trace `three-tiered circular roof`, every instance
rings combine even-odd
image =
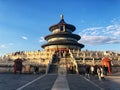
[[[76,42],[82,38],[78,35],[76,34],[71,33],[74,31],[76,30],[74,29],[76,29],[74,25],[68,24],[64,21],[63,16],[62,14],[62,17],[59,23],[54,25],[49,28],[50,31],[53,32],[54,32],[54,30],[58,29],[59,30],[62,25],[63,27],[64,25],[65,29],[64,31],[60,31],[56,33],[52,33],[52,34],[46,36],[45,39],[46,40],[49,42],[41,46],[43,48],[48,47],[54,45],[52,46],[57,45],[72,46],[76,46],[82,48],[84,47],[84,45],[80,43]],[[70,32],[66,31],[66,29],[72,31]],[[57,39],[54,39],[55,38]],[[62,39],[59,39],[60,38]]]

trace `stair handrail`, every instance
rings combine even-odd
[[[69,48],[70,57],[72,58],[73,63],[76,67],[76,71],[78,75],[79,72],[78,71],[78,65],[71,51],[70,50]]]
[[[46,69],[46,74],[48,74],[49,69],[53,59],[52,58],[52,57],[55,52],[54,50],[52,54],[51,52],[51,59],[50,59]]]
[[[50,60],[47,66],[46,70],[46,74],[48,74],[48,73],[51,63],[52,60]]]

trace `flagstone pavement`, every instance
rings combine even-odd
[[[79,75],[71,74],[62,75],[52,74],[45,75],[43,74],[17,74],[9,73],[11,74],[7,73],[0,73],[0,90],[120,90],[120,72],[113,74],[105,77],[105,80],[99,81],[97,76],[91,76],[90,79],[85,78],[84,75],[83,75],[77,74]]]

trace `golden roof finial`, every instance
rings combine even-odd
[[[64,17],[64,15],[60,15],[60,16],[61,21]]]

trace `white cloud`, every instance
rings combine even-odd
[[[111,39],[111,38],[103,36],[83,36],[81,40],[78,42],[81,42],[87,44],[97,45],[100,44],[104,44],[110,41]]]
[[[102,29],[104,27],[91,27],[93,28],[88,28],[84,30],[88,30],[92,31]]]
[[[14,45],[14,43],[8,43],[6,44],[1,44],[0,47],[2,49],[6,49],[7,47],[7,49]]]
[[[83,30],[81,30],[83,31],[78,34],[83,35],[87,35],[85,36],[90,35],[99,35],[99,32],[97,32],[103,29],[103,27],[93,27],[91,28],[87,28]]]
[[[44,42],[45,41],[44,37],[40,37],[39,42]]]
[[[116,36],[119,36],[120,34],[120,30],[116,32],[114,32],[115,37]]]
[[[25,40],[29,39],[25,36],[20,37]]]
[[[115,36],[120,34],[120,25],[116,24],[114,25],[110,25],[106,27],[106,32],[107,34],[111,34]],[[116,34],[116,32],[117,32],[117,33]]]
[[[7,48],[7,46],[3,44],[1,46],[0,44],[0,48]]]
[[[115,24],[113,25],[109,25],[105,27],[93,27],[87,28],[83,30],[81,30],[83,31],[79,33],[81,37],[81,40],[78,42],[81,42],[85,44],[95,45],[102,44],[113,44],[120,43],[120,25],[119,24]]]

